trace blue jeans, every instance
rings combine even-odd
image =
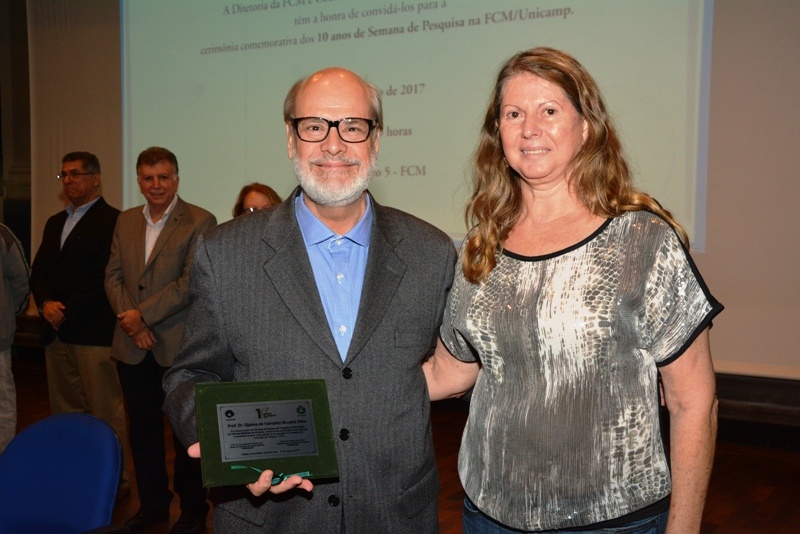
[[[529,531],[516,529],[503,525],[481,512],[469,499],[465,498],[463,508],[463,534],[518,534],[534,532],[541,533],[566,534],[665,534],[668,513],[666,511],[656,516],[633,522],[623,526],[585,531],[559,530],[537,531]]]

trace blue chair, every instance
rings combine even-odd
[[[122,460],[120,444],[114,431],[105,422],[94,416],[82,413],[65,413],[50,416],[26,428],[15,437],[0,456],[0,533],[74,533],[96,530],[101,533],[111,522],[120,477]]]

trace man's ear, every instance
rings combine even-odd
[[[290,160],[292,159],[294,151],[294,134],[292,126],[288,123],[285,124],[287,139],[287,154]]]
[[[378,128],[376,128],[373,132],[371,141],[373,145],[372,149],[374,153],[378,153],[379,150],[380,136],[382,129]]]

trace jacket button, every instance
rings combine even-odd
[[[350,379],[351,378],[353,374],[352,370],[348,367],[342,370],[342,374],[343,378],[348,379]]]
[[[348,440],[350,435],[349,430],[345,429],[341,429],[339,433],[339,436],[342,441],[344,441]]]
[[[328,502],[330,506],[335,507],[339,505],[340,501],[339,497],[335,495],[331,495],[328,499]]]
[[[140,291],[145,289],[145,287],[141,285],[139,285],[138,288]]]

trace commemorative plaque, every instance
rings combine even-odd
[[[263,470],[270,469],[274,472],[273,485],[295,473],[309,479],[338,478],[338,468],[326,387],[323,379],[253,382],[232,382],[197,384],[195,389],[203,482],[204,486],[242,485],[254,482]]]

